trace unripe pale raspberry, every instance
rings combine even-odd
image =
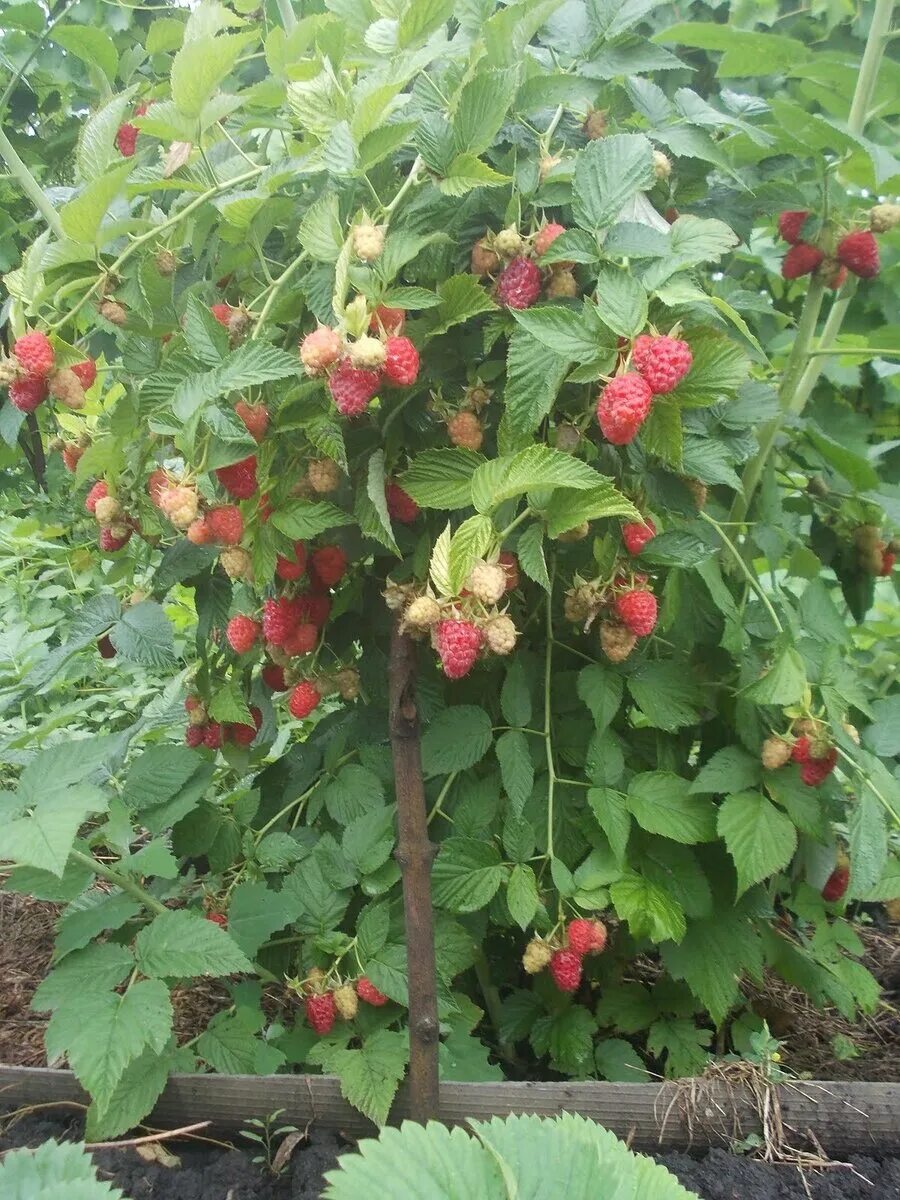
[[[327,494],[336,490],[340,483],[341,473],[337,463],[330,459],[310,460],[307,469],[307,477],[309,484],[313,491],[319,494]]]
[[[651,337],[642,334],[635,342],[632,354],[632,363],[654,394],[663,394],[673,390],[690,371],[692,363],[692,354],[689,345],[684,341],[667,336]]]
[[[317,1034],[322,1036],[330,1032],[335,1023],[337,1012],[334,996],[330,991],[325,993],[308,996],[305,1001],[305,1010],[308,1023]]]
[[[404,524],[411,524],[418,518],[420,511],[418,504],[397,483],[387,482],[385,489],[385,495],[388,512],[392,519]]]
[[[778,233],[787,242],[793,245],[801,243],[803,227],[809,215],[809,210],[785,210],[778,216]]]
[[[304,337],[300,347],[300,356],[308,374],[313,375],[318,373],[337,362],[343,351],[343,339],[337,331],[326,326],[322,326]]]
[[[494,249],[502,256],[508,258],[514,258],[522,252],[524,240],[515,226],[509,226],[498,233],[494,239]]]
[[[269,423],[269,412],[264,404],[250,404],[242,399],[235,403],[235,412],[257,443],[262,441],[267,431]]]
[[[853,537],[854,543],[858,549],[863,550],[873,549],[877,547],[881,539],[881,531],[879,526],[868,524],[857,526],[853,532]]]
[[[184,708],[188,715],[189,723],[196,725],[205,725],[208,719],[207,709],[203,700],[199,695],[191,694],[186,697],[184,703]]]
[[[364,335],[348,346],[348,354],[353,366],[365,370],[377,370],[385,364],[386,356],[385,345],[379,339],[368,335]]]
[[[792,755],[790,744],[780,737],[770,735],[763,743],[761,751],[761,760],[764,767],[769,770],[779,769],[791,760]]]
[[[224,505],[210,510],[205,518],[212,535],[212,541],[225,546],[235,546],[242,538],[244,529],[243,518],[240,511],[236,506]]]
[[[420,596],[412,601],[404,614],[404,623],[418,630],[427,630],[434,626],[441,618],[441,608],[436,600],[428,596]]]
[[[487,647],[492,653],[502,656],[508,655],[514,649],[518,632],[512,619],[507,614],[502,614],[488,621],[484,630],[484,640]]]
[[[108,486],[105,481],[100,480],[94,483],[91,487],[85,499],[85,507],[86,511],[92,514],[95,512],[96,506],[99,500],[108,496],[109,492]]]
[[[385,344],[384,376],[391,382],[400,386],[410,386],[416,382],[419,369],[419,354],[411,340],[405,337],[390,336]]]
[[[550,970],[557,988],[564,992],[572,992],[576,991],[581,981],[582,969],[582,957],[570,949],[559,949],[553,953],[550,962]]]
[[[165,277],[169,277],[173,275],[177,269],[178,261],[174,253],[169,248],[163,248],[158,251],[155,257],[155,264],[158,272]]]
[[[887,232],[896,227],[900,222],[900,205],[896,204],[886,203],[873,206],[869,213],[870,229],[877,234]]]
[[[224,548],[219,555],[219,562],[228,577],[233,580],[253,581],[252,555],[246,549],[236,546]]]
[[[860,735],[858,729],[852,724],[848,722],[843,722],[842,727],[844,731],[854,744],[858,746],[860,745]]]
[[[80,411],[85,405],[85,393],[80,381],[72,369],[64,368],[52,373],[49,379],[49,390],[52,397],[71,410]]]
[[[522,958],[522,964],[527,974],[536,975],[548,966],[553,956],[553,951],[550,945],[541,938],[534,938],[526,945]]]
[[[622,528],[623,541],[630,555],[639,555],[644,547],[656,534],[656,528],[654,522],[648,518],[640,522],[629,522],[624,524]]]
[[[336,407],[342,415],[352,418],[361,414],[378,390],[381,378],[381,371],[367,370],[354,367],[349,358],[344,358],[332,372],[328,381],[328,386]]]
[[[590,529],[590,525],[588,521],[584,521],[568,530],[565,530],[557,535],[557,540],[564,543],[573,543],[583,540],[589,535]]]
[[[39,376],[47,376],[53,367],[55,355],[52,344],[45,333],[35,330],[17,339],[13,345],[12,352],[21,367],[28,375]]]
[[[707,501],[708,491],[707,485],[698,479],[692,478],[686,478],[684,482],[691,494],[695,504],[698,510],[703,510]]]
[[[657,179],[662,180],[668,179],[671,175],[672,169],[672,165],[671,161],[666,154],[658,150],[654,150],[653,155],[653,161],[654,173]]]
[[[226,638],[235,653],[242,655],[248,653],[255,645],[261,633],[261,627],[259,623],[247,615],[239,614],[230,619],[226,631]]]
[[[474,413],[467,411],[461,411],[452,416],[447,423],[448,434],[451,442],[458,447],[478,452],[483,442],[484,434],[482,425],[478,417]]]
[[[296,580],[301,578],[306,571],[307,557],[306,544],[301,540],[294,542],[294,550],[293,557],[279,554],[276,559],[275,573],[281,580]]]
[[[539,268],[532,260],[523,257],[513,259],[500,275],[497,285],[497,298],[500,303],[517,310],[527,309],[533,305],[540,296],[541,286],[541,276]]]
[[[436,648],[439,655],[444,673],[449,679],[458,679],[468,674],[476,660],[483,641],[482,631],[470,622],[457,619],[441,620],[434,628]]]
[[[638,374],[630,372],[614,378],[602,391],[597,401],[597,418],[604,436],[614,445],[624,445],[633,441],[651,408],[653,393],[648,383]]]
[[[879,255],[877,243],[871,231],[865,230],[847,234],[838,244],[836,250],[836,258],[854,274],[861,278],[873,278],[879,274],[880,266]]]
[[[96,362],[90,358],[71,367],[71,371],[75,374],[85,391],[89,389],[95,381],[97,376],[97,371]]]
[[[607,128],[607,114],[606,110],[592,110],[588,114],[582,126],[582,130],[586,138],[590,140],[597,140],[606,136]]]
[[[314,684],[308,681],[302,681],[295,686],[289,701],[289,709],[293,717],[297,719],[304,719],[313,711],[320,702],[321,694]]]
[[[101,302],[98,310],[100,315],[111,324],[118,326],[124,326],[127,320],[127,311],[122,305],[115,301],[110,299],[106,299]]]
[[[484,238],[474,244],[471,254],[470,270],[473,275],[481,276],[494,274],[500,268],[501,262],[499,255],[488,243]]]
[[[123,510],[118,500],[110,495],[99,498],[94,509],[94,517],[100,525],[107,527],[112,525],[121,518]]]
[[[600,953],[604,950],[607,939],[607,931],[605,926],[600,920],[589,918],[577,918],[569,921],[566,930],[566,938],[569,949],[580,955]]]
[[[176,528],[183,529],[188,529],[197,518],[199,509],[199,499],[195,489],[186,486],[178,485],[167,487],[159,493],[158,506]]]
[[[359,673],[353,668],[345,668],[337,673],[333,678],[339,693],[344,700],[351,701],[359,697],[360,689],[360,680]]]
[[[480,561],[475,563],[469,575],[466,585],[467,590],[484,605],[495,605],[505,593],[506,587],[506,574],[502,566],[497,563],[491,563]]]
[[[215,470],[216,477],[230,496],[236,499],[248,499],[257,491],[257,460],[254,454],[244,459],[232,464]]]
[[[639,637],[648,636],[655,627],[657,619],[657,600],[652,592],[640,589],[632,589],[621,593],[615,598],[615,609],[620,620],[632,633]]]
[[[0,356],[0,387],[5,387],[19,378],[24,377],[24,373],[16,360]]]
[[[356,989],[358,997],[366,1003],[373,1006],[378,1007],[384,1006],[388,1001],[388,997],[376,988],[367,977],[363,976],[356,981]]]
[[[337,546],[324,546],[316,549],[311,556],[312,566],[318,579],[328,588],[333,587],[343,578],[347,567],[347,559],[343,550]]]
[[[600,625],[600,636],[601,648],[608,659],[614,663],[620,663],[628,658],[637,644],[637,636],[622,624],[604,619]]]
[[[578,285],[574,274],[568,270],[554,271],[545,289],[545,295],[549,298],[573,298],[578,296]]]
[[[358,1010],[358,999],[357,992],[351,984],[344,984],[333,992],[336,1011],[343,1020],[352,1021],[356,1017]]]
[[[804,242],[800,242],[790,247],[783,260],[781,271],[783,278],[790,280],[812,273],[820,264],[824,257],[823,251],[817,247]]]
[[[8,394],[10,403],[21,412],[28,413],[34,412],[46,398],[48,393],[47,381],[45,377],[30,375],[10,381]]]
[[[370,262],[378,258],[383,250],[385,237],[383,229],[370,223],[362,223],[354,227],[352,234],[353,249],[357,257],[364,262]]]

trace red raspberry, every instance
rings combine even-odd
[[[210,543],[213,539],[213,533],[205,517],[199,517],[192,522],[188,528],[185,535],[188,541],[196,545],[205,545]]]
[[[85,501],[85,510],[94,515],[97,503],[101,499],[106,498],[109,494],[109,488],[105,481],[100,481],[94,482],[87,495]]]
[[[628,630],[639,637],[648,636],[655,627],[657,619],[657,600],[652,592],[639,589],[633,589],[619,594],[614,602],[618,617]]]
[[[229,622],[226,631],[226,637],[233,650],[240,655],[246,654],[254,647],[261,632],[261,624],[245,614],[235,615]]]
[[[849,233],[837,244],[836,253],[837,260],[860,278],[873,278],[879,274],[880,266],[877,242],[871,231],[866,230]]]
[[[70,443],[65,445],[62,452],[62,456],[65,467],[70,472],[75,472],[77,465],[84,453],[85,448],[75,443]]]
[[[602,952],[606,945],[607,933],[605,925],[597,919],[584,919],[578,918],[570,921],[567,926],[566,937],[568,947],[571,951],[580,956],[587,954]]]
[[[645,546],[656,534],[656,528],[654,522],[648,518],[640,522],[630,522],[623,525],[622,530],[623,541],[630,555],[639,555]]]
[[[119,126],[115,139],[116,145],[123,157],[131,157],[135,154],[138,131],[137,127],[130,123],[124,123]]]
[[[72,372],[76,375],[84,390],[88,390],[92,386],[96,379],[97,375],[97,369],[95,361],[89,358],[84,361],[75,365],[71,368]]]
[[[597,415],[601,430],[608,441],[615,445],[623,445],[632,442],[650,410],[653,394],[649,385],[639,374],[627,373],[616,377],[602,390],[597,403]]]
[[[218,479],[229,495],[236,499],[247,499],[257,491],[257,480],[256,476],[257,462],[255,455],[251,455],[244,459],[228,466],[216,469],[215,473]]]
[[[336,407],[342,415],[352,418],[361,414],[378,390],[381,378],[381,371],[369,370],[354,367],[348,358],[344,358],[330,375],[328,385]]]
[[[206,914],[205,919],[223,928],[226,928],[228,924],[228,917],[222,913],[209,912],[211,913]]]
[[[217,722],[209,722],[204,729],[203,743],[207,748],[214,749],[220,748],[223,742],[223,730],[221,725]]]
[[[105,552],[115,552],[126,546],[132,535],[132,531],[129,527],[123,535],[115,533],[110,528],[101,528],[98,537],[98,544],[100,549]]]
[[[238,545],[243,535],[244,529],[243,518],[238,507],[231,505],[225,505],[210,510],[205,519],[206,524],[211,534],[211,540],[220,544],[228,546]]]
[[[500,303],[519,310],[531,307],[539,297],[541,288],[541,277],[539,268],[532,260],[520,257],[512,260],[500,274],[497,285],[497,298]]]
[[[226,726],[226,736],[236,744],[242,746],[248,746],[254,741],[262,723],[262,713],[258,707],[252,706],[250,710],[254,725],[233,723]]]
[[[805,764],[811,761],[811,745],[809,737],[805,736],[800,736],[795,741],[791,750],[791,758],[796,763]]]
[[[193,694],[186,696],[184,703],[184,708],[186,712],[191,713],[203,707],[203,701],[200,696]]]
[[[343,339],[337,331],[326,326],[322,326],[305,336],[300,346],[300,356],[308,374],[316,374],[337,362],[343,350]]]
[[[436,648],[439,655],[444,673],[449,679],[457,679],[466,675],[473,667],[483,642],[483,632],[471,622],[457,619],[447,619],[439,622],[435,627]]]
[[[780,214],[778,220],[778,232],[783,239],[795,246],[802,241],[802,232],[803,226],[809,214],[808,210],[787,210]]]
[[[801,766],[801,781],[808,786],[818,786],[832,773],[837,761],[837,751],[832,747],[823,758],[811,758]]]
[[[404,309],[378,305],[372,315],[369,326],[370,332],[377,334],[383,329],[388,336],[397,336],[402,333],[405,322],[406,313]]]
[[[264,404],[252,405],[243,400],[239,400],[235,405],[235,412],[256,442],[261,442],[267,431],[269,423],[269,412]]]
[[[539,258],[547,251],[554,241],[566,231],[565,227],[558,223],[551,222],[546,224],[539,230],[534,239],[534,252]]]
[[[334,587],[344,576],[347,566],[347,559],[343,550],[337,546],[330,545],[317,548],[312,555],[312,566],[318,579],[327,587]]]
[[[307,1020],[314,1031],[321,1036],[329,1033],[335,1024],[336,1016],[336,1006],[333,994],[329,992],[321,994],[308,996],[305,1002],[305,1008]]]
[[[327,622],[331,609],[331,598],[327,592],[312,590],[297,599],[300,606],[301,620],[309,622],[320,628]]]
[[[286,690],[287,684],[285,678],[283,666],[273,663],[267,663],[263,668],[261,672],[261,678],[267,687],[274,691],[282,691]]]
[[[27,413],[34,412],[46,398],[48,393],[48,387],[46,378],[42,376],[27,376],[20,379],[13,380],[9,385],[9,399],[11,404],[20,411]]]
[[[321,699],[321,694],[312,682],[302,681],[293,689],[288,705],[291,715],[297,719],[304,719],[316,708]]]
[[[404,524],[411,524],[416,520],[420,512],[419,506],[400,486],[390,481],[385,488],[386,501],[389,514],[392,519]]]
[[[684,341],[667,336],[651,337],[642,334],[635,342],[631,361],[654,394],[663,394],[672,390],[689,373],[692,363],[692,355],[689,345]]]
[[[558,949],[552,955],[549,966],[555,983],[559,990],[566,992],[572,992],[576,991],[581,981],[582,969],[582,957],[571,949]]]
[[[28,375],[39,376],[46,376],[52,370],[54,363],[54,350],[46,334],[40,331],[33,331],[17,339],[13,346],[13,354],[22,368]]]
[[[218,303],[210,306],[210,312],[219,323],[227,329],[229,325],[233,311],[232,307],[225,303]]]
[[[282,644],[284,651],[291,656],[301,655],[311,653],[317,645],[319,631],[317,626],[308,622],[300,622],[290,633]]]
[[[384,375],[390,382],[403,386],[409,386],[416,382],[419,368],[419,354],[412,342],[407,337],[392,336],[387,339],[385,346],[386,355],[383,370]]]
[[[294,559],[281,555],[277,555],[275,571],[278,577],[283,580],[296,580],[301,578],[306,571],[307,555],[306,545],[301,539],[294,543]]]
[[[879,575],[886,577],[892,574],[896,561],[896,556],[891,550],[884,550],[882,553],[882,561]]]
[[[506,578],[505,591],[510,592],[515,591],[519,585],[519,568],[517,556],[513,553],[509,551],[502,551],[499,555],[498,561],[506,573]]]
[[[481,422],[475,413],[464,410],[453,415],[447,422],[447,429],[450,440],[455,446],[474,451],[478,451],[482,445],[484,434]]]
[[[283,645],[301,621],[301,607],[300,600],[281,597],[268,599],[264,602],[262,626],[265,640],[275,646]]]
[[[204,736],[204,727],[200,725],[188,725],[185,731],[185,744],[191,748],[197,748],[203,744]]]
[[[791,280],[809,274],[817,268],[824,258],[824,254],[819,248],[804,242],[800,242],[790,248],[784,258],[781,272],[784,279]]]
[[[843,898],[849,885],[850,873],[849,866],[838,866],[832,872],[823,886],[821,894],[823,899],[827,902],[834,902]]]
[[[356,991],[359,998],[370,1005],[378,1007],[385,1005],[388,1001],[388,997],[378,990],[367,977],[363,976],[356,981]]]
[[[169,477],[166,471],[162,469],[157,469],[152,472],[148,478],[146,486],[147,493],[155,507],[159,507],[162,495],[167,491],[170,485]]]

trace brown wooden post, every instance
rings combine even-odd
[[[434,935],[430,883],[431,867],[436,847],[429,841],[421,757],[420,731],[416,695],[416,646],[400,629],[397,622],[392,632],[389,665],[390,735],[394,765],[398,820],[398,844],[395,855],[402,873],[408,963],[410,1064],[409,1069],[410,1116],[421,1123],[438,1116],[439,1104],[438,1046],[439,1036]]]

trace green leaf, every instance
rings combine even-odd
[[[561,451],[541,444],[535,444],[513,455],[506,455],[483,464],[476,470],[472,480],[472,492],[474,505],[479,512],[489,512],[504,502],[527,492],[542,489],[563,488],[589,490],[606,485],[606,481],[588,464]]]
[[[394,846],[395,811],[393,805],[371,810],[347,825],[342,841],[342,849],[348,861],[360,875],[368,875],[379,870],[390,859]]]
[[[595,1064],[601,1077],[611,1082],[639,1083],[647,1081],[648,1073],[642,1061],[630,1043],[623,1039],[607,1038],[595,1044]]]
[[[699,708],[703,703],[703,694],[683,668],[674,662],[645,662],[628,677],[627,684],[633,699],[652,726],[670,731],[696,723],[699,719]]]
[[[184,317],[184,330],[187,343],[193,356],[206,366],[218,366],[228,354],[228,332],[212,314],[208,305],[202,304],[197,297],[192,295],[188,299]]]
[[[546,591],[550,592],[550,581],[543,548],[543,529],[539,522],[535,522],[527,527],[520,538],[517,547],[519,564],[525,574]]]
[[[146,600],[123,610],[121,615],[109,632],[110,640],[123,659],[143,665],[158,668],[167,667],[173,662],[175,657],[172,625],[161,606],[154,601]]]
[[[518,657],[514,657],[507,671],[501,691],[501,707],[504,718],[511,726],[523,727],[529,724],[532,713],[532,706],[528,682],[522,660]]]
[[[224,78],[229,74],[241,53],[256,40],[256,33],[251,32],[200,37],[186,42],[175,56],[171,70],[171,86],[172,98],[180,111],[186,116],[196,118],[200,116],[204,107]]]
[[[848,821],[849,853],[852,866],[850,886],[852,896],[862,896],[875,887],[881,877],[888,860],[888,832],[885,812],[882,804],[869,787],[862,787],[855,803],[851,804]]]
[[[710,405],[727,398],[745,382],[749,371],[749,358],[740,346],[725,335],[707,332],[691,338],[692,362],[691,369],[678,386],[669,394],[669,398],[681,405],[690,407]]]
[[[652,771],[635,775],[630,783],[626,802],[629,810],[643,829],[680,843],[689,844],[714,840],[716,835],[716,815],[714,806],[707,800],[691,794],[691,784],[687,781],[667,771]]]
[[[405,48],[421,42],[430,34],[443,25],[453,13],[453,0],[407,0],[400,18],[397,34],[398,46]]]
[[[665,1073],[668,1078],[702,1075],[709,1057],[708,1049],[711,1039],[709,1030],[698,1029],[690,1018],[665,1017],[657,1020],[650,1029],[647,1040],[647,1050],[658,1058],[666,1054]]]
[[[789,818],[782,813],[760,792],[748,791],[728,796],[719,809],[718,828],[734,861],[738,875],[738,896],[755,884],[783,869],[792,858],[797,846],[797,831]]]
[[[562,488],[555,493],[544,510],[548,535],[554,538],[586,521],[603,519],[616,516],[640,521],[640,514],[633,504],[608,480],[603,480],[586,490],[575,491],[568,487]]]
[[[510,183],[510,177],[498,172],[473,154],[460,154],[453,159],[438,186],[440,191],[446,196],[459,197],[477,188],[502,186]]]
[[[582,311],[560,305],[540,305],[533,308],[522,310],[510,310],[514,319],[528,334],[557,355],[579,362],[591,362],[602,352],[609,348],[604,337],[605,331],[598,323],[596,311],[586,304]]]
[[[464,521],[452,535],[449,552],[449,575],[451,594],[456,595],[462,591],[476,561],[484,558],[496,541],[496,533],[490,518],[482,514],[476,514]]]
[[[613,983],[604,988],[596,1008],[596,1015],[601,1025],[610,1026],[624,1033],[633,1034],[649,1027],[658,1015],[659,1010],[648,988],[637,982]]]
[[[452,837],[442,842],[432,870],[432,892],[435,905],[453,912],[474,912],[485,907],[497,891],[503,879],[504,871],[498,851],[489,843],[469,838]]]
[[[417,455],[400,479],[401,486],[422,508],[451,509],[471,506],[471,480],[476,470],[485,460],[481,454],[458,448],[445,448],[425,451]]]
[[[616,857],[621,864],[624,860],[631,829],[631,817],[624,795],[610,788],[590,788],[587,794],[588,802],[600,827],[605,834]]]
[[[129,896],[121,892],[108,893],[93,889],[79,897],[68,906],[60,919],[59,930],[54,948],[54,962],[59,962],[72,952],[84,947],[98,934],[106,930],[117,930],[141,911],[140,905]]]
[[[596,1031],[595,1020],[587,1009],[579,1005],[575,1005],[542,1017],[535,1022],[531,1032],[530,1042],[536,1054],[541,1055],[548,1054],[554,1068],[568,1074],[581,1074],[588,1068],[593,1056],[593,1038]]]
[[[180,792],[202,763],[202,758],[197,752],[184,746],[161,745],[147,747],[132,763],[124,784],[123,795],[128,804],[137,811],[164,803]]]
[[[642,331],[647,323],[648,309],[648,297],[642,285],[629,274],[604,266],[599,274],[597,284],[597,311],[601,320],[617,336],[632,338]]]
[[[683,910],[665,889],[634,872],[628,872],[621,880],[611,885],[610,895],[618,917],[627,922],[633,936],[637,938],[645,937],[656,943],[669,940],[680,942],[687,930]]]
[[[196,1046],[198,1055],[216,1071],[225,1074],[254,1074],[265,1075],[275,1073],[284,1062],[284,1054],[258,1036],[263,1017],[259,1010],[238,1007],[234,1013],[223,1012],[216,1015],[198,1040]]]
[[[718,261],[722,255],[735,248],[741,240],[728,225],[718,219],[704,219],[687,214],[678,217],[670,228],[670,252],[686,264],[695,264]]]
[[[246,955],[252,957],[273,934],[289,925],[299,913],[299,905],[292,894],[283,890],[277,892],[260,882],[243,882],[236,887],[231,896],[228,907],[228,932],[235,943]]]
[[[701,769],[689,788],[692,793],[725,793],[742,791],[754,787],[760,783],[762,778],[762,765],[758,757],[753,756],[739,746],[728,746],[716,752]]]
[[[490,147],[505,119],[517,85],[517,72],[513,70],[487,71],[480,72],[467,82],[460,92],[452,124],[457,152],[479,155]]]
[[[93,1161],[80,1144],[68,1142],[57,1143],[53,1138],[35,1148],[9,1149],[0,1163],[0,1192],[10,1200],[125,1200],[124,1194],[118,1187],[98,1180]],[[16,7],[25,9],[29,6],[24,4]]]
[[[51,40],[90,67],[95,66],[102,70],[110,82],[114,82],[119,61],[119,57],[112,39],[101,29],[93,26],[72,24],[55,27],[50,35]]]
[[[831,466],[851,484],[856,490],[877,489],[879,485],[879,475],[870,462],[841,443],[830,438],[810,424],[806,429],[806,434],[827,464]]]
[[[348,513],[327,501],[314,502],[298,499],[289,501],[271,515],[271,524],[292,540],[304,540],[314,538],[320,534],[352,523],[352,517]]]
[[[654,184],[653,148],[648,139],[640,134],[618,134],[591,142],[580,152],[576,163],[573,210],[577,223],[589,232],[603,229],[614,224],[624,205],[640,191],[649,190]]]
[[[640,441],[647,453],[654,455],[666,464],[680,471],[683,465],[683,432],[681,411],[678,406],[665,396],[656,396],[650,412],[640,431]]]
[[[385,496],[385,467],[384,451],[378,448],[369,458],[364,492],[361,487],[357,494],[355,506],[355,515],[364,536],[372,537],[387,549],[399,556],[400,552],[394,536]]]
[[[579,697],[591,711],[596,727],[600,731],[605,730],[621,707],[623,695],[623,679],[610,669],[599,664],[593,664],[583,668],[579,673],[577,683],[577,692]]]
[[[106,1108],[126,1068],[146,1047],[161,1055],[171,1035],[172,1010],[168,989],[161,980],[147,979],[132,984],[123,995],[105,991],[80,992],[71,997],[71,1003],[56,1009],[47,1026],[46,1041],[48,1058],[56,1058],[65,1053],[73,1072],[101,1110]]]
[[[317,796],[324,804],[330,816],[341,825],[346,825],[370,812],[375,808],[383,808],[385,801],[384,787],[377,775],[367,768],[355,763],[350,763],[342,766],[333,778],[328,780],[317,792]]]
[[[528,864],[516,864],[512,869],[507,886],[506,899],[510,914],[515,922],[524,930],[531,924],[538,906],[539,900],[537,885],[533,870]]]
[[[653,40],[724,52],[716,74],[721,78],[734,77],[751,77],[789,72],[810,58],[810,48],[801,41],[773,33],[744,30],[732,25],[698,21],[692,21],[672,26],[657,34]]]
[[[111,1139],[129,1131],[142,1122],[151,1111],[162,1093],[168,1080],[171,1063],[167,1055],[158,1053],[154,1048],[147,1048],[127,1065],[113,1091],[106,1107],[102,1109],[95,1103],[90,1106],[86,1118],[85,1136],[90,1140]]]
[[[495,751],[500,765],[503,787],[509,799],[514,812],[520,815],[530,796],[534,782],[534,770],[530,753],[527,736],[520,730],[507,730],[496,740]]]
[[[92,944],[69,955],[46,976],[35,991],[30,1007],[37,1012],[56,1009],[71,1001],[72,996],[87,990],[113,990],[132,969],[134,964],[133,954],[126,947],[110,942]]]
[[[344,243],[344,238],[340,218],[337,193],[327,192],[307,208],[300,223],[297,236],[300,243],[313,260],[323,262],[337,262]]]
[[[705,920],[691,922],[681,944],[665,944],[661,949],[665,967],[674,978],[684,980],[697,998],[708,1010],[716,1026],[720,1025],[734,1005],[740,1002],[741,994],[739,984],[744,973],[748,972],[757,980],[761,979],[763,963],[761,942],[749,918],[735,910],[724,910]]]
[[[129,93],[114,96],[86,120],[80,131],[75,156],[76,170],[80,179],[86,183],[103,175],[112,162],[118,161],[118,152],[115,145],[117,131],[131,102]]]
[[[186,910],[171,910],[156,916],[151,923],[141,930],[135,942],[135,954],[138,967],[146,975],[160,977],[223,976],[252,970],[252,965],[230,936],[218,925]]]
[[[445,333],[456,325],[463,323],[480,314],[491,311],[497,306],[475,276],[467,273],[449,277],[437,285],[437,292],[441,302],[427,314],[426,321],[427,337],[433,337]]]
[[[521,433],[531,433],[549,413],[568,370],[569,359],[551,350],[543,343],[524,329],[517,329],[510,339],[507,361],[507,377],[504,395],[506,414],[512,428]]]
[[[121,163],[103,175],[92,178],[79,194],[65,204],[60,211],[60,218],[65,234],[75,242],[92,243],[96,241],[102,220],[114,198],[120,193],[127,177],[132,169],[133,164],[130,160],[125,163]]]
[[[328,1073],[338,1075],[343,1097],[377,1125],[385,1125],[400,1083],[404,1076],[409,1054],[409,1042],[405,1033],[382,1029],[367,1036],[359,1049],[330,1046],[322,1041],[310,1054],[310,1062],[320,1062]]]
[[[458,705],[442,711],[426,730],[422,738],[422,752],[423,766],[426,776],[444,775],[469,768],[481,760],[490,748],[493,736],[490,717],[483,708],[470,705]]]
[[[744,689],[743,696],[757,705],[774,705],[783,706],[793,704],[802,700],[807,686],[807,678],[802,658],[796,648],[787,644],[777,655],[769,668],[751,685]]]

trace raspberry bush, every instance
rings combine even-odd
[[[896,323],[879,315],[897,278],[897,166],[876,98],[896,69],[831,46],[825,17],[800,16],[800,37],[670,17],[641,5],[403,3],[385,15],[361,2],[304,17],[205,0],[189,12],[143,13],[109,41],[116,95],[82,98],[73,177],[35,170],[34,148],[0,148],[29,208],[19,209],[21,260],[7,265],[0,433],[36,473],[16,473],[16,491],[62,545],[82,603],[59,620],[51,649],[3,693],[16,713],[89,656],[99,678],[140,667],[157,682],[149,717],[113,712],[103,737],[39,739],[16,727],[1,849],[10,888],[64,903],[55,964],[34,1003],[49,1012],[48,1056],[66,1059],[92,1096],[91,1130],[110,1137],[147,1114],[172,1070],[337,1072],[348,1099],[382,1122],[408,1063],[408,979],[387,690],[391,636],[414,644],[428,833],[438,849],[431,874],[442,1077],[491,1080],[509,1074],[635,1079],[644,1068],[674,1076],[701,1071],[716,1048],[742,1051],[761,1026],[742,990],[773,972],[850,1015],[878,1003],[845,912],[899,896],[896,659],[878,641],[897,604]],[[226,980],[230,1001],[185,1045],[173,1033],[171,984],[210,976]],[[877,0],[868,46],[881,45],[892,6]],[[832,73],[828,104],[811,88],[820,62]],[[701,96],[678,56],[712,80]]]

